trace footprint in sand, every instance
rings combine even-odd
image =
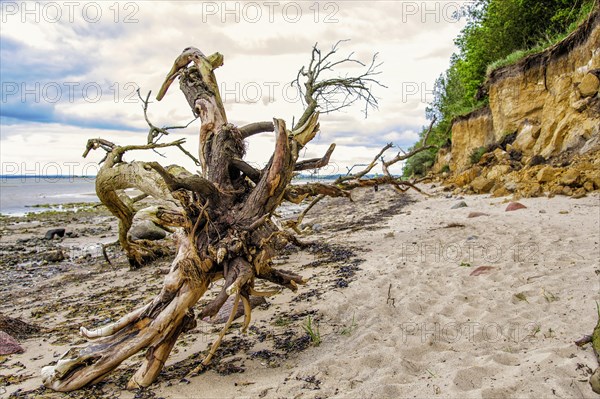
[[[472,368],[462,369],[457,372],[453,382],[458,389],[464,391],[469,391],[482,388],[484,384],[489,385],[489,377],[494,375],[496,373],[493,369],[481,367],[470,367]]]

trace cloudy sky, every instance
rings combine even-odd
[[[456,51],[453,41],[466,22],[454,14],[468,3],[457,1],[305,1],[286,2],[112,1],[19,2],[1,1],[1,51],[0,155],[3,174],[65,174],[76,173],[95,174],[101,155],[98,151],[84,160],[81,156],[88,138],[102,137],[119,144],[144,144],[148,131],[135,90],[157,93],[174,60],[186,46],[194,46],[209,54],[218,51],[225,56],[225,64],[216,71],[230,122],[240,125],[251,122],[283,118],[290,123],[302,113],[302,104],[290,84],[300,67],[309,61],[311,48],[317,41],[320,48],[327,50],[339,40],[346,39],[339,52],[342,57],[353,52],[355,57],[368,63],[375,52],[382,63],[380,80],[388,88],[374,87],[380,106],[365,118],[360,106],[321,117],[321,132],[301,156],[308,158],[321,156],[332,141],[337,144],[331,164],[322,174],[344,172],[349,165],[367,162],[388,142],[405,149],[415,142],[419,130],[427,123],[424,112],[435,80],[447,67],[451,54]],[[163,100],[150,104],[149,117],[155,125],[185,125],[194,118],[178,86],[174,84]],[[248,160],[263,166],[273,150],[273,133],[253,137],[249,143]],[[166,159],[151,154],[131,153],[125,159],[156,159],[165,164],[178,163],[194,171],[196,166],[177,151],[166,150]],[[187,128],[171,132],[171,139],[187,138],[187,149],[196,154],[199,120]],[[339,74],[353,73],[356,69],[340,69]]]

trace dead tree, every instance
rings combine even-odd
[[[297,87],[301,95],[305,109],[296,126],[304,124],[311,114],[318,110],[324,114],[335,112],[359,102],[365,105],[363,111],[366,118],[369,108],[378,108],[378,101],[372,91],[372,85],[386,88],[376,77],[381,73],[379,67],[383,64],[377,61],[378,53],[374,54],[370,63],[366,64],[355,58],[353,52],[341,59],[336,59],[336,55],[340,48],[340,44],[349,40],[343,40],[337,42],[328,53],[323,54],[316,43],[313,47],[310,62],[299,70],[296,78],[291,85]],[[353,66],[365,67],[363,71],[355,76],[341,76],[331,75],[335,68]]]
[[[122,220],[128,220],[128,209],[115,191],[131,184],[134,179],[141,179],[145,184],[135,184],[141,191],[175,205],[158,209],[153,215],[163,225],[176,227],[178,249],[160,293],[150,302],[126,315],[113,324],[93,330],[80,327],[81,334],[92,341],[88,346],[70,349],[53,365],[42,369],[44,385],[58,391],[70,391],[99,381],[126,359],[145,349],[147,354],[144,362],[127,384],[130,389],[148,386],[155,380],[163,367],[179,335],[196,326],[194,307],[214,281],[225,279],[224,287],[213,301],[198,311],[200,319],[215,315],[231,295],[235,297],[232,315],[199,367],[207,366],[231,323],[240,299],[245,309],[244,330],[249,326],[251,314],[249,295],[270,295],[275,292],[257,292],[254,287],[257,278],[294,290],[306,282],[299,274],[273,268],[271,258],[287,243],[301,244],[294,236],[280,229],[272,219],[274,212],[283,200],[299,202],[310,196],[349,196],[350,189],[372,183],[356,180],[330,185],[318,183],[299,185],[290,185],[294,172],[327,165],[333,145],[321,159],[298,160],[300,150],[319,132],[319,106],[309,105],[297,124],[290,130],[282,119],[251,124],[239,128],[229,123],[219,92],[214,70],[223,65],[223,57],[219,52],[206,57],[199,49],[189,47],[177,58],[157,97],[160,101],[176,77],[194,115],[202,119],[199,140],[199,159],[202,166],[202,175],[194,174],[175,168],[166,168],[155,162],[139,164],[122,162],[122,154],[141,147],[118,147],[100,140],[92,141],[88,148],[103,147],[107,152],[103,175],[98,183],[107,194],[100,199]],[[374,62],[360,78],[347,77],[319,84],[318,73],[310,74],[310,70],[329,69],[340,64],[330,60],[337,49],[322,57],[315,47],[310,67],[302,75],[312,82],[311,95],[318,99],[320,95],[331,94],[335,85],[340,85],[372,106],[377,104],[370,92],[370,76],[376,74]],[[244,161],[245,149],[244,140],[256,133],[274,131],[276,144],[268,164],[260,171]],[[173,144],[146,144],[153,149]]]

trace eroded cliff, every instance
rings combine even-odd
[[[499,195],[517,191],[524,195],[539,195],[543,193],[582,194],[581,190],[590,191],[600,189],[600,97],[598,92],[600,84],[600,10],[597,8],[587,21],[565,39],[543,52],[531,55],[516,63],[493,71],[488,77],[485,88],[489,96],[489,106],[455,119],[453,123],[451,150],[439,152],[434,172],[450,170],[451,175],[446,181],[467,191],[482,192],[493,192]],[[568,184],[561,184],[561,177],[568,169],[578,169],[578,178]],[[552,173],[538,176],[540,170],[546,166],[552,168]],[[483,156],[471,155],[478,150]],[[532,184],[540,185],[532,190]]]

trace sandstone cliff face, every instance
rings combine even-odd
[[[600,98],[598,92],[600,72],[600,11],[596,10],[589,20],[563,41],[543,52],[527,57],[516,64],[497,69],[488,78],[489,107],[456,119],[452,128],[451,159],[438,160],[436,167],[443,162],[449,163],[452,172],[459,173],[470,167],[469,156],[473,149],[501,140],[507,134],[518,133],[510,148],[522,153],[524,166],[535,155],[548,159],[566,153],[584,153],[597,149],[600,144]]]
[[[487,107],[476,111],[466,116],[455,120],[452,127],[452,140],[451,155],[449,165],[451,171],[463,170],[470,165],[469,157],[472,150],[480,147],[487,146],[495,142],[495,137],[493,123],[493,117],[490,108]]]

